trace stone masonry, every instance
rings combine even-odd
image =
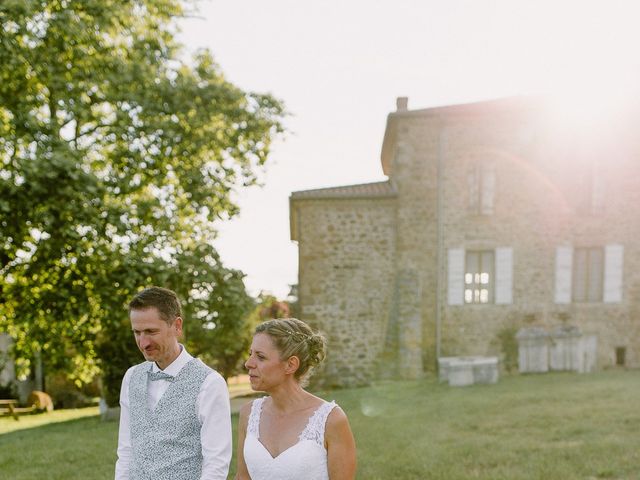
[[[299,266],[299,299],[301,307],[301,317],[324,332],[330,340],[331,345],[323,375],[327,383],[340,385],[345,381],[350,384],[364,383],[371,378],[383,349],[387,324],[393,296],[392,286],[387,279],[394,276],[395,228],[395,193],[385,184],[361,188],[359,192],[347,192],[354,197],[343,197],[344,192],[307,192],[292,203],[293,229],[304,226],[296,235],[299,241],[300,253],[306,260]]]
[[[640,367],[640,218],[633,212],[640,203],[640,137],[636,133],[638,108],[621,114],[592,131],[557,122],[548,104],[537,98],[511,98],[470,104],[407,111],[406,100],[399,100],[398,111],[389,114],[381,155],[387,182],[296,192],[290,198],[291,232],[299,247],[299,299],[302,317],[327,334],[330,354],[319,381],[333,385],[359,385],[384,376],[420,377],[425,370],[434,370],[438,356],[496,356],[503,359],[505,334],[523,327],[537,327],[549,330],[568,324],[597,337],[596,367],[604,368],[618,364]],[[489,288],[485,302],[469,301],[467,279],[474,278],[469,259],[476,252],[488,252],[495,261],[487,270]],[[582,249],[597,249],[584,274],[578,256]],[[574,290],[584,276],[592,298],[580,300]]]

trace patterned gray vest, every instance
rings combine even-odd
[[[150,363],[146,362],[136,366],[131,376],[129,394],[132,455],[129,478],[133,480],[199,480],[202,467],[202,459],[200,435],[201,426],[197,417],[196,402],[203,381],[212,370],[197,359],[192,359],[183,367],[170,385],[153,410],[149,409],[147,399],[147,373],[150,368]]]

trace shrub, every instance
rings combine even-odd
[[[0,398],[5,399],[17,398],[17,391],[14,382],[10,382],[2,386],[0,383]]]
[[[94,389],[93,384],[89,387],[80,388],[77,386],[62,373],[48,375],[46,380],[47,392],[52,399],[56,409],[69,408],[78,408],[92,405],[94,402],[90,395]]]
[[[505,326],[497,333],[497,338],[502,356],[502,362],[505,369],[508,373],[518,370],[518,344],[516,336],[518,328],[514,326]]]

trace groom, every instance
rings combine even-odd
[[[124,375],[120,397],[121,409],[115,480],[222,480],[227,478],[231,453],[231,428],[229,399],[225,381],[220,375],[199,360],[192,357],[178,341],[181,335],[183,322],[180,303],[174,291],[158,287],[150,287],[136,294],[129,304],[129,316],[137,345],[147,361],[132,367]]]

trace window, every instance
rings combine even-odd
[[[574,248],[572,297],[574,302],[599,302],[603,300],[603,283],[604,261],[604,252],[602,247],[597,247],[593,248]]]
[[[620,244],[608,244],[603,247],[577,248],[570,246],[560,246],[556,248],[555,297],[555,302],[559,304],[568,304],[572,302],[589,302],[620,303],[623,298],[623,284],[624,246]]]
[[[513,248],[505,246],[489,250],[466,250],[462,248],[448,248],[447,297],[448,305],[460,305],[478,303],[492,303],[498,305],[508,305],[513,303]]]
[[[494,208],[495,174],[493,168],[485,164],[481,163],[474,166],[468,177],[469,189],[469,210],[471,214],[480,215],[489,215],[493,214]]]
[[[494,267],[495,263],[493,250],[485,251],[467,251],[465,259],[464,290],[464,303],[492,303],[494,300]]]

